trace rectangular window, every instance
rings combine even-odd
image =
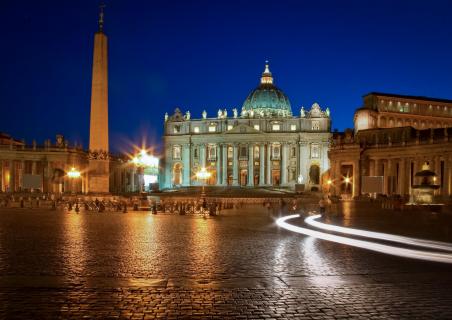
[[[247,147],[242,147],[244,146],[240,147],[240,153],[239,157],[243,157],[243,158],[247,157]]]
[[[216,159],[216,146],[212,145],[213,146],[209,146],[208,153],[209,159],[212,160]]]
[[[181,126],[177,125],[175,126],[174,127],[173,132],[176,133],[180,133],[180,127]]]
[[[296,157],[296,149],[297,148],[293,147],[291,149],[291,157]]]
[[[216,132],[216,126],[209,126],[209,132]]]
[[[315,120],[313,120],[312,123],[312,129],[313,131],[317,131],[320,130],[320,125],[319,121]]]
[[[320,157],[320,149],[318,144],[311,144],[311,158],[315,158],[316,159]]]
[[[272,130],[275,131],[279,131],[280,129],[280,124],[273,124],[272,126]]]
[[[290,127],[291,131],[296,131],[297,128],[295,124],[292,124]]]
[[[233,147],[228,147],[228,153],[227,151],[228,157],[229,159],[233,158]]]
[[[228,131],[232,129],[233,127],[233,125],[229,124],[227,127],[227,129]]]
[[[181,147],[179,146],[173,146],[173,159],[177,160],[181,159]]]
[[[253,126],[255,130],[260,130],[260,125],[258,124],[256,124]]]
[[[199,127],[197,126],[195,126],[194,129],[194,133],[199,133],[200,131]]]
[[[280,157],[280,146],[278,145],[274,145],[272,148],[272,158],[275,159],[279,159]]]
[[[255,146],[254,149],[254,157],[255,159],[259,159],[260,155],[259,152],[260,154],[259,146]]]

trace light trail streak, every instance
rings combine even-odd
[[[397,247],[388,245],[381,244],[363,240],[358,240],[346,237],[326,233],[301,227],[289,224],[285,221],[300,217],[299,213],[279,218],[276,221],[277,225],[287,230],[325,240],[347,245],[365,249],[390,255],[421,260],[445,263],[452,263],[452,255],[445,253],[431,252]]]
[[[333,225],[320,222],[314,220],[321,217],[321,215],[315,215],[309,217],[305,219],[305,223],[316,228],[341,233],[360,236],[363,237],[375,239],[385,240],[404,244],[433,249],[448,251],[452,252],[452,244],[444,242],[413,238],[383,233],[369,231],[351,228],[349,228]]]

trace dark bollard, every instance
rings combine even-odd
[[[138,211],[138,204],[136,203],[133,204],[133,209],[134,211]]]
[[[52,201],[52,210],[56,210],[56,201]]]
[[[125,202],[123,205],[123,213],[127,213],[127,205]]]
[[[20,208],[24,208],[24,201],[22,198],[20,201]]]
[[[78,203],[76,203],[75,210],[76,214],[77,213],[80,211]]]

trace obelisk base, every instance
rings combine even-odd
[[[110,160],[89,160],[88,186],[88,193],[110,193],[109,186],[109,171]]]

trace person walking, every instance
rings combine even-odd
[[[324,199],[322,197],[319,202],[319,209],[321,215],[322,213],[322,216],[325,212],[325,208],[326,204]]]

